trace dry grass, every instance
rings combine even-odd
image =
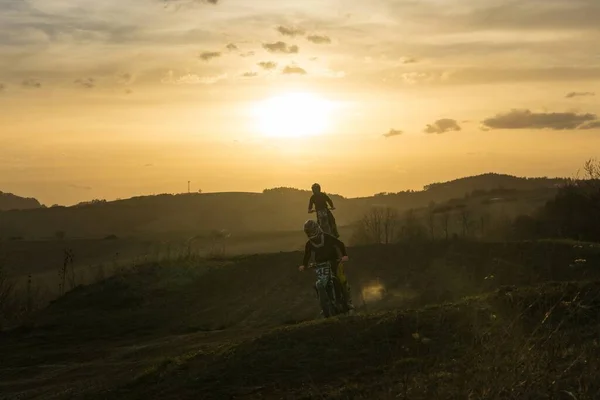
[[[318,308],[311,287],[315,277],[295,270],[300,253],[245,256],[220,262],[185,256],[167,262],[125,265],[118,274],[88,287],[79,287],[32,316],[27,329],[4,334],[0,344],[4,365],[0,370],[0,392],[27,398],[163,398],[167,399],[278,398],[309,398],[360,399],[383,398],[560,399],[571,394],[577,399],[593,399],[599,389],[595,377],[600,372],[597,330],[600,323],[600,284],[567,282],[598,279],[599,251],[594,247],[579,248],[570,243],[516,243],[480,244],[461,243],[445,246],[380,246],[350,249],[351,261],[345,270],[355,290],[367,289],[369,315],[362,310],[356,317],[314,321]],[[572,263],[575,259],[586,259],[586,263]],[[557,279],[563,283],[542,283]]]

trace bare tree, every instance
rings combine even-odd
[[[398,214],[396,210],[390,207],[386,207],[384,211],[383,221],[383,225],[384,243],[387,244],[391,243],[394,239],[396,233],[396,229],[398,224]]]
[[[483,239],[488,232],[489,227],[491,224],[491,215],[487,212],[485,212],[480,215],[479,221],[480,235]]]
[[[460,210],[458,214],[459,221],[461,225],[462,229],[462,234],[464,238],[468,237],[470,233],[470,229],[472,224],[471,215],[471,213],[467,206],[463,204],[457,207]]]
[[[390,207],[374,206],[366,213],[358,224],[354,234],[353,241],[362,244],[388,244],[393,242],[396,236],[396,232],[398,225],[398,211]]]
[[[409,209],[404,216],[402,235],[404,239],[409,241],[417,239],[422,239],[427,236],[426,230],[419,219],[418,219],[414,210],[413,209]]]
[[[435,218],[435,203],[431,202],[428,207],[427,212],[427,217],[426,222],[430,237],[432,241],[435,240],[435,227],[436,223]]]
[[[62,296],[66,290],[66,281],[68,277],[71,289],[73,289],[75,285],[75,275],[73,263],[74,256],[72,249],[64,249],[63,258],[63,262],[59,270],[59,292]]]
[[[584,164],[585,178],[591,180],[600,180],[600,161],[596,159],[588,159]]]
[[[442,206],[435,209],[431,211],[433,215],[437,215],[444,235],[445,240],[448,241],[449,239],[449,230],[451,215],[453,208],[450,206]]]
[[[227,230],[223,229],[221,230],[213,230],[210,234],[211,244],[211,248],[209,252],[209,258],[217,258],[224,257],[226,253],[226,241],[230,237],[230,233]]]
[[[450,217],[450,213],[451,212],[447,211],[441,214],[441,220],[444,232],[446,242],[447,241],[449,240],[449,227]]]

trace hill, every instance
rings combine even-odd
[[[189,194],[148,196],[108,202],[104,201],[94,201],[70,207],[53,207],[45,209],[0,212],[0,237],[22,237],[28,239],[50,238],[58,235],[72,237],[103,237],[107,235],[128,236],[145,236],[173,234],[187,236],[224,229],[234,232],[260,232],[297,230],[308,217],[306,211],[310,192],[287,188],[277,188],[258,193],[231,193]],[[532,198],[531,193],[535,194],[528,208],[540,206],[555,194],[558,179],[527,179],[495,174],[487,174],[442,184],[429,185],[425,190],[381,194],[370,197],[349,199],[334,195],[333,199],[337,208],[336,217],[340,226],[355,223],[372,205],[386,205],[402,211],[423,207],[432,202],[444,202],[457,197],[462,197],[472,192],[499,189],[515,191],[514,197]]]
[[[37,209],[42,207],[38,200],[31,198],[26,198],[20,197],[11,193],[5,193],[0,190],[0,211],[15,210]]]
[[[298,252],[248,256],[219,261],[182,260],[138,268],[90,286],[77,288],[34,316],[25,327],[2,334],[1,341],[0,391],[10,398],[75,399],[138,399],[156,397],[167,399],[392,398],[502,398],[559,398],[569,392],[579,399],[591,399],[599,389],[600,349],[597,343],[598,289],[600,250],[596,245],[577,245],[555,242],[495,243],[456,243],[446,244],[378,246],[351,248],[347,271],[361,315],[316,322],[317,308],[311,285],[315,276],[294,269],[300,256]]]

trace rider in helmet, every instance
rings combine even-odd
[[[349,260],[344,243],[335,237],[324,232],[316,221],[312,220],[307,220],[304,225],[304,231],[309,239],[306,243],[303,263],[299,268],[300,272],[305,269],[312,255],[314,254],[314,259],[316,263],[326,262],[329,261],[335,274],[340,282],[343,290],[346,292],[346,298],[349,311],[355,310],[352,302],[350,288],[344,273],[342,264],[338,264],[338,260],[345,262]]]
[[[337,228],[336,222],[334,217],[330,210],[334,210],[335,208],[333,203],[331,199],[328,195],[321,191],[321,186],[317,183],[312,184],[312,190],[313,194],[309,200],[308,211],[309,213],[312,212],[314,206],[316,211],[326,210],[329,217],[332,235],[339,239],[339,234]],[[329,205],[329,208],[326,206]]]

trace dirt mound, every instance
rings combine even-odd
[[[597,381],[599,353],[597,340],[599,284],[567,282],[600,279],[600,256],[596,247],[547,242],[543,243],[462,243],[351,248],[347,271],[360,312],[358,316],[317,322],[318,306],[312,286],[315,275],[296,271],[300,252],[239,257],[223,261],[190,260],[151,265],[115,276],[101,283],[77,289],[51,304],[22,329],[1,335],[0,391],[16,398],[197,398],[440,398],[557,397],[562,390],[575,393],[578,399],[592,398],[592,390],[600,390]]]
[[[589,398],[600,389],[596,377],[600,370],[600,348],[593,338],[600,316],[597,311],[600,306],[600,283],[580,284],[566,283],[514,290],[500,290],[490,295],[468,301],[418,310],[397,312],[304,323],[293,327],[279,328],[253,339],[180,358],[149,371],[123,387],[103,394],[112,398],[143,399],[150,395],[166,398],[192,399],[255,398],[448,398],[482,394],[489,399],[510,393],[515,397],[557,395],[562,391],[576,393],[577,398]]]

